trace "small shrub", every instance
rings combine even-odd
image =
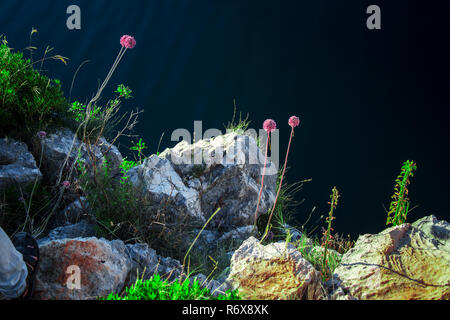
[[[70,105],[69,110],[70,117],[74,122],[72,129],[76,130],[77,127],[81,124],[85,124],[85,130],[77,130],[78,138],[84,141],[89,141],[94,142],[102,136],[106,137],[108,139],[113,139],[113,133],[118,124],[121,122],[125,115],[120,117],[118,114],[123,99],[127,100],[132,98],[131,94],[132,90],[120,83],[115,91],[115,96],[107,102],[104,107],[94,104],[88,108],[88,106],[77,101],[75,101]],[[126,127],[133,127],[133,125],[131,126],[127,125]],[[133,112],[131,116],[135,115]]]
[[[26,140],[35,134],[38,130],[45,130],[52,126],[60,126],[68,122],[68,103],[63,94],[60,81],[55,79],[53,80],[41,74],[33,68],[33,64],[30,59],[25,59],[22,52],[13,52],[13,49],[8,47],[8,43],[5,39],[0,37],[0,83],[0,137],[8,136]],[[66,58],[57,55],[52,57],[42,58],[41,62],[47,59],[58,59],[64,62]]]

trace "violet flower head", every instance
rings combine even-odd
[[[40,131],[35,135],[39,138],[42,139],[46,137],[47,133],[44,131]]]
[[[65,181],[62,183],[63,187],[68,188],[70,186],[70,182],[66,180],[67,181]]]
[[[264,121],[263,125],[263,129],[268,133],[269,133],[276,130],[276,123],[275,121],[271,119],[268,119]]]
[[[120,40],[120,44],[124,47],[128,49],[132,49],[135,47],[136,43],[136,41],[134,37],[127,35],[123,35]]]
[[[289,125],[293,128],[297,127],[300,123],[300,121],[298,117],[294,116],[292,116],[291,118],[290,116],[289,122],[288,120]]]

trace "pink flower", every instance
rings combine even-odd
[[[292,129],[291,128],[291,133],[287,150],[284,167],[283,170],[279,184],[277,194],[268,220],[267,227],[267,229],[270,224],[270,222],[275,209],[282,185],[285,172],[287,164],[288,156],[292,139],[292,138],[294,134],[294,128],[298,126],[300,122],[299,118],[295,116],[292,116],[288,121],[288,122]],[[265,233],[261,241],[266,237]],[[268,121],[270,120],[265,120]]]
[[[65,181],[62,183],[63,187],[68,188],[70,186],[70,182],[66,180],[67,181]]]
[[[298,126],[300,122],[299,118],[295,116],[292,116],[289,120],[288,122],[291,127],[293,127],[293,128]]]
[[[123,35],[120,40],[120,44],[124,47],[128,49],[132,49],[135,47],[136,43],[136,41],[134,37],[127,35]]]
[[[42,139],[46,137],[47,133],[45,131],[41,131],[36,134],[38,138]]]
[[[276,123],[275,121],[271,119],[268,119],[264,121],[263,125],[263,129],[267,132],[269,133],[276,130]]]

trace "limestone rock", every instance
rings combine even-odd
[[[53,228],[75,224],[83,220],[87,220],[91,223],[95,223],[95,220],[90,213],[89,203],[85,197],[81,197],[68,205],[62,210],[57,212],[51,221],[52,221],[52,226]]]
[[[306,260],[302,256],[291,243],[287,245],[283,242],[273,243],[266,246],[261,245],[255,237],[249,237],[234,254],[231,260],[230,273],[227,279],[231,284],[233,289],[236,289],[248,299],[266,300],[303,299],[313,300],[320,299],[322,294],[321,283],[321,274]]]
[[[174,148],[165,150],[160,157],[168,160],[186,185],[191,189],[197,191],[199,198],[201,215],[206,219],[220,207],[221,210],[210,223],[209,228],[221,229],[225,232],[233,230],[239,227],[250,225],[254,223],[256,207],[260,189],[264,160],[264,156],[258,147],[254,138],[246,135],[239,135],[235,133],[230,133],[213,138],[202,140],[190,145],[185,141],[178,143]],[[275,165],[269,161],[264,182],[264,186],[258,216],[266,212],[273,204],[275,199],[277,178]]]
[[[136,281],[137,277],[145,280],[151,278],[156,272],[160,275],[162,279],[167,279],[169,282],[178,279],[183,273],[183,268],[178,260],[173,259],[169,257],[162,257],[157,254],[155,250],[151,248],[146,244],[126,244],[126,252],[131,264],[129,276],[126,282],[127,287],[134,284]]]
[[[202,288],[206,288],[210,290],[211,295],[215,297],[219,296],[220,294],[225,295],[227,290],[231,290],[231,285],[229,282],[225,281],[221,281],[209,279],[208,280],[206,275],[200,273],[190,278],[191,284],[196,280],[197,280]]]
[[[78,150],[80,150],[80,161],[84,163],[88,171],[92,174],[94,162],[97,168],[101,168],[106,159],[111,167],[110,174],[112,177],[120,172],[120,166],[123,160],[121,154],[115,146],[108,143],[103,137],[99,139],[97,145],[91,145],[90,149],[76,137],[74,133],[68,129],[62,129],[48,135],[44,138],[39,140],[40,145],[38,149],[43,151],[42,157],[43,159],[43,171],[50,183],[55,183],[59,175],[67,157],[69,155],[68,162],[63,169],[63,175],[62,180],[68,180],[77,175],[77,169],[72,169],[76,164],[76,160],[78,157]],[[71,171],[72,176],[68,176]]]
[[[198,222],[198,224],[204,223],[205,219],[201,212],[198,192],[194,189],[186,186],[181,178],[168,160],[167,160],[154,155],[144,160],[143,164],[133,168],[127,173],[130,182],[144,194],[148,196],[159,206],[164,203],[166,210],[180,217],[187,215]]]
[[[23,187],[36,181],[41,181],[42,175],[32,154],[28,150],[26,144],[21,142],[10,139],[0,139],[0,191],[11,186],[17,187],[18,186]]]
[[[96,234],[96,230],[95,225],[90,223],[86,220],[83,220],[75,224],[58,227],[50,231],[48,236],[38,240],[38,243],[40,246],[46,242],[54,240],[70,239],[79,238],[83,238],[94,237]]]
[[[335,270],[334,277],[339,281],[341,286],[353,296],[359,299],[381,300],[415,300],[450,299],[450,261],[449,240],[450,229],[448,222],[438,221],[435,217],[431,216],[422,219],[411,225],[409,223],[389,228],[375,235],[364,235],[359,237],[354,247],[343,256],[340,266]]]

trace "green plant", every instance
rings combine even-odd
[[[393,224],[391,225],[396,226],[402,224],[406,222],[406,218],[409,211],[410,202],[408,197],[408,186],[410,183],[410,178],[414,176],[414,172],[417,168],[417,164],[412,161],[407,160],[403,165],[401,169],[401,172],[395,180],[394,193],[392,197],[392,201],[390,204],[386,225]]]
[[[128,176],[125,174],[127,174],[129,170],[137,166],[139,164],[134,161],[129,161],[125,158],[122,162],[120,166],[122,177],[121,175],[120,182],[123,186],[126,182],[127,184]]]
[[[190,281],[187,277],[182,283],[176,281],[171,284],[169,284],[167,280],[162,281],[161,277],[157,274],[156,274],[147,280],[137,279],[136,283],[130,287],[125,289],[124,293],[122,296],[112,293],[105,298],[100,297],[100,300],[240,300],[240,298],[237,291],[227,291],[225,295],[218,295],[218,297],[213,297],[209,289],[205,288],[201,288],[200,284],[196,278],[191,285]]]
[[[306,182],[311,182],[313,179],[306,179],[292,183],[283,183],[280,190],[278,200],[273,211],[270,210],[258,218],[257,224],[258,232],[262,234],[266,233],[266,237],[264,237],[263,243],[271,242],[285,239],[287,232],[286,225],[287,223],[292,224],[296,223],[294,215],[295,210],[303,201],[298,201],[297,198],[298,198],[297,194]],[[279,188],[283,169],[280,168],[278,172],[277,181],[277,188]],[[274,223],[269,223],[269,215],[273,212]],[[287,171],[290,170],[288,166]],[[270,239],[268,235],[271,235]]]
[[[331,201],[327,203],[331,206],[330,207],[329,215],[326,219],[327,224],[327,228],[324,233],[324,241],[322,245],[324,249],[323,251],[322,266],[322,273],[325,278],[330,276],[329,272],[328,263],[328,258],[327,256],[330,239],[332,238],[331,231],[333,231],[331,226],[332,222],[335,218],[333,214],[336,209],[340,195],[336,187],[334,187],[330,196]]]
[[[26,230],[31,232],[35,236],[37,235],[36,230],[41,228],[48,216],[48,214],[55,203],[56,197],[52,194],[50,189],[40,183],[35,184],[31,184],[22,188],[14,186],[9,187],[0,192],[0,225],[7,234],[11,236],[17,232]],[[40,195],[32,197],[33,193]]]
[[[326,281],[328,276],[332,274],[341,261],[341,256],[337,252],[333,251],[327,250],[327,259],[325,265],[323,260],[324,254],[323,240],[322,242],[316,237],[310,239],[306,236],[306,232],[302,232],[300,239],[296,241],[297,250],[301,253],[302,257],[308,261],[313,265],[316,270],[320,270],[322,273],[322,280]]]
[[[76,122],[80,123],[85,120],[86,114],[86,105],[79,103],[81,102],[75,101],[70,105],[69,110],[72,114],[73,118]],[[90,112],[90,119],[91,121],[95,121],[99,120],[99,115],[101,111],[101,108],[95,105],[93,109]]]
[[[128,87],[122,84],[120,84],[117,88],[115,92],[115,93],[119,94],[119,98],[123,98],[128,99],[132,98],[131,94],[132,92],[132,90]]]
[[[84,125],[86,129],[82,131],[77,130],[77,134],[78,138],[84,141],[89,141],[96,142],[101,136],[110,137],[115,128],[123,118],[118,116],[118,112],[120,108],[123,99],[127,100],[132,98],[130,89],[122,84],[119,84],[115,90],[116,96],[109,100],[104,107],[93,104],[88,108],[88,105],[83,104],[78,101],[74,101],[69,107],[69,113],[75,122],[75,127],[72,129],[76,130],[76,126]]]
[[[125,179],[120,181],[122,183],[115,183],[110,174],[110,165],[106,158],[99,171],[95,166],[92,173],[88,171],[85,163],[79,157],[76,162],[79,174],[78,179],[79,188],[85,194],[92,213],[95,217],[97,222],[97,232],[98,236],[110,239],[117,238],[127,241],[139,236],[138,232],[138,226],[145,221],[146,215],[140,215],[139,207],[144,205],[132,186]]]
[[[189,254],[189,253],[197,240],[202,232],[209,223],[214,217],[221,209],[222,208],[218,208],[209,218],[203,226],[201,230],[199,232],[189,248],[183,260],[183,265],[185,265],[186,259]]]
[[[67,58],[57,55],[47,57],[45,56],[51,49],[46,50],[43,58],[35,62],[24,58],[23,53],[14,51],[8,47],[8,43],[4,37],[0,37],[0,136],[7,136],[28,139],[40,130],[46,130],[53,126],[60,126],[66,123],[68,116],[67,108],[68,104],[63,94],[60,81],[56,79],[53,80],[41,74],[33,68],[34,64],[41,62],[41,66],[44,61],[50,59],[56,59],[66,63]]]
[[[328,241],[328,249],[332,249],[341,254],[344,254],[354,246],[355,242],[355,241],[351,240],[350,235],[346,235],[348,236],[346,237],[338,233],[336,233],[331,235]],[[326,230],[322,227],[322,236],[321,243],[324,243],[325,241],[326,234]]]
[[[244,134],[247,130],[251,122],[252,121],[248,121],[249,116],[248,112],[246,117],[242,119],[242,114],[240,111],[239,116],[239,120],[236,119],[237,108],[235,99],[233,99],[234,109],[234,111],[232,119],[225,127],[226,131],[229,132],[235,132],[239,134]]]
[[[143,158],[145,158],[145,155],[143,154],[143,150],[147,149],[146,143],[142,141],[142,139],[141,137],[137,143],[136,143],[132,141],[133,145],[134,144],[130,149],[130,150],[137,151],[139,160],[138,161],[139,164],[142,164]]]

